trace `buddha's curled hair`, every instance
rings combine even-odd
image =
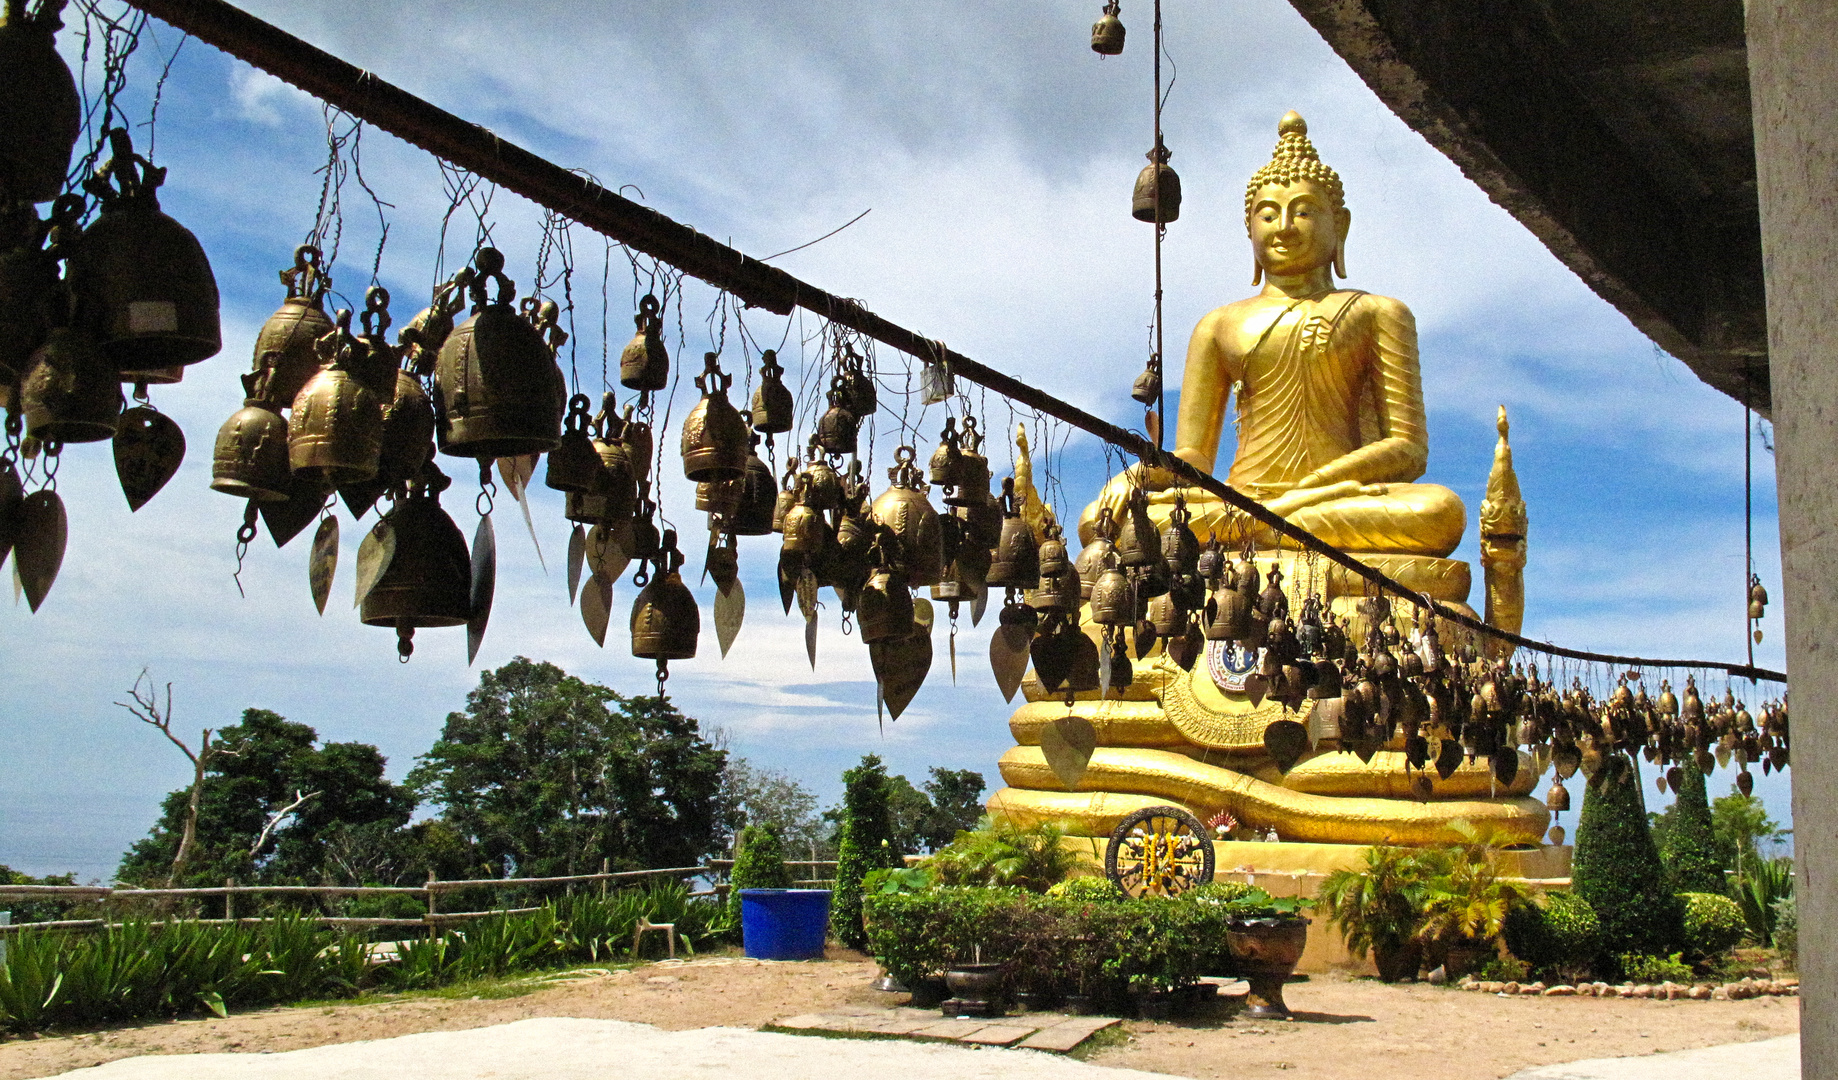
[[[1314,180],[1326,190],[1333,210],[1338,214],[1345,209],[1343,184],[1337,173],[1321,161],[1315,148],[1307,136],[1307,122],[1297,113],[1291,110],[1279,121],[1279,139],[1274,149],[1272,159],[1255,173],[1247,185],[1245,200],[1245,214],[1250,217],[1257,191],[1266,184],[1286,185],[1302,180]]]

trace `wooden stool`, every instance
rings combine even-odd
[[[633,955],[635,960],[640,958],[642,937],[646,931],[659,930],[665,932],[667,940],[668,956],[674,959],[675,955],[675,928],[674,923],[665,923],[659,924],[650,922],[647,918],[640,916],[635,925]]]

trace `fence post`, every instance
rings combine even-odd
[[[4,969],[7,963],[8,951],[8,941],[6,936],[0,936],[0,969]],[[0,911],[0,926],[11,926],[11,911]]]
[[[430,868],[427,875],[427,915],[432,916],[437,914],[437,895],[434,885],[437,879],[434,870]],[[429,933],[431,940],[439,937],[438,923],[430,918],[429,923]]]
[[[234,923],[235,917],[234,894],[226,891],[224,898],[224,915],[226,922]],[[234,878],[225,878],[225,889],[232,889],[237,885]]]
[[[599,883],[600,887],[600,893],[603,899],[606,897],[608,891],[609,879],[603,876]],[[610,874],[610,857],[603,857],[600,874],[605,875]]]

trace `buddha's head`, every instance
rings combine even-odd
[[[1337,173],[1322,162],[1307,135],[1307,125],[1301,116],[1291,110],[1279,122],[1279,139],[1271,160],[1256,172],[1246,188],[1246,223],[1256,262],[1254,283],[1265,274],[1289,276],[1306,274],[1329,267],[1345,278],[1344,247],[1351,216],[1344,203],[1344,188]]]

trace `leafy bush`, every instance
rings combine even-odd
[[[1674,953],[1667,957],[1628,953],[1619,955],[1618,960],[1623,977],[1634,983],[1661,983],[1665,982],[1686,983],[1693,981],[1694,973],[1691,967],[1682,960],[1683,953]]]
[[[1710,958],[1739,944],[1748,929],[1740,905],[1725,895],[1688,892],[1679,897],[1684,906],[1685,954],[1699,960]]]
[[[1512,956],[1493,955],[1474,973],[1477,979],[1485,981],[1512,982],[1525,982],[1531,978],[1533,967],[1527,962]]]
[[[784,859],[783,849],[775,825],[749,825],[740,833],[735,860],[729,879],[729,903],[732,919],[737,923],[740,918],[742,889],[786,889],[792,887],[793,879]]]
[[[1014,887],[1041,893],[1065,880],[1079,864],[1079,856],[1062,844],[1068,830],[1062,824],[1046,823],[1024,826],[1004,818],[984,817],[976,829],[958,833],[954,840],[924,861],[942,884],[961,886]]]
[[[1550,892],[1541,899],[1515,905],[1506,921],[1504,939],[1510,954],[1530,964],[1534,971],[1555,973],[1567,978],[1579,977],[1593,966],[1601,950],[1600,922],[1589,902],[1574,893]]]
[[[1664,868],[1650,832],[1634,765],[1626,755],[1616,750],[1608,754],[1588,782],[1575,844],[1572,875],[1574,892],[1589,902],[1600,923],[1603,950],[1610,954],[1666,955],[1682,948],[1682,908],[1675,895],[1666,888]]]
[[[1776,947],[1791,966],[1797,963],[1797,902],[1795,896],[1789,895],[1776,900],[1773,906],[1775,914],[1774,939]]]
[[[1047,895],[1072,901],[1085,902],[1111,902],[1124,900],[1127,896],[1106,877],[1084,876],[1065,879],[1047,889]],[[1211,888],[1210,883],[1202,888]]]
[[[923,867],[907,868],[883,868],[871,872],[862,879],[862,890],[864,895],[905,893],[921,891],[936,885],[935,874]]]

